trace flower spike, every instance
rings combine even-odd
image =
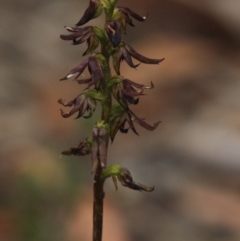
[[[137,116],[130,110],[130,107],[139,103],[140,98],[146,94],[146,89],[151,89],[155,87],[152,82],[147,86],[133,81],[121,75],[120,70],[121,63],[125,61],[129,67],[136,69],[141,64],[160,64],[165,58],[158,59],[154,59],[146,57],[137,52],[133,47],[122,41],[122,34],[125,34],[127,26],[135,27],[135,21],[144,22],[148,16],[142,16],[126,7],[116,7],[118,0],[88,0],[90,3],[75,27],[65,27],[69,34],[59,35],[62,40],[69,41],[73,45],[78,45],[86,43],[87,47],[82,56],[89,55],[78,65],[69,71],[66,76],[59,80],[66,80],[71,78],[79,84],[86,84],[85,89],[76,97],[68,102],[60,98],[58,102],[65,107],[70,107],[68,112],[60,110],[63,118],[67,118],[76,114],[76,119],[81,117],[86,118],[90,118],[93,114],[97,106],[97,101],[101,106],[101,115],[92,130],[90,137],[81,140],[78,146],[74,146],[62,152],[62,155],[72,156],[70,155],[81,156],[90,154],[91,158],[91,173],[94,173],[93,188],[94,192],[93,205],[93,241],[97,241],[102,240],[103,212],[104,183],[107,178],[111,177],[117,190],[117,183],[118,183],[133,190],[150,192],[154,190],[154,187],[147,187],[133,180],[132,176],[129,170],[117,164],[112,165],[108,165],[107,160],[109,140],[113,141],[118,132],[127,134],[130,129],[134,134],[138,135],[135,125],[136,123],[147,130],[152,131],[158,127],[160,120],[150,125],[144,119]],[[104,26],[83,26],[89,21],[101,15],[104,11]],[[86,78],[82,78],[82,75],[87,68],[89,74]],[[116,74],[112,74],[111,67],[115,70]]]

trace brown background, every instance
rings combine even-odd
[[[150,186],[154,185],[156,190],[152,193],[135,192],[120,186],[116,193],[110,179],[106,186],[106,210],[103,240],[126,241],[203,241],[240,241],[240,89],[240,2],[236,0],[191,1],[187,0],[129,1],[119,0],[119,5],[127,6],[142,15],[149,13],[148,20],[144,23],[135,22],[136,28],[128,28],[127,36],[122,37],[139,52],[149,57],[166,58],[159,66],[140,65],[137,70],[130,69],[124,62],[121,69],[124,76],[136,82],[149,84],[152,80],[156,87],[140,100],[139,106],[132,108],[139,117],[145,117],[150,124],[160,119],[162,122],[156,131],[149,132],[136,125],[140,137],[130,133],[128,135],[118,134],[110,150],[108,163],[118,163],[130,170],[135,180]],[[59,157],[61,151],[77,144],[80,139],[88,136],[99,115],[99,110],[90,121],[86,120],[63,119],[60,115],[57,100],[63,98],[70,100],[80,93],[83,88],[70,80],[63,82],[58,81],[83,60],[81,55],[87,46],[71,46],[68,42],[60,41],[59,34],[66,33],[63,25],[72,26],[79,20],[89,1],[68,1],[58,0],[46,1],[34,0],[10,1],[2,0],[0,4],[0,50],[1,56],[0,103],[1,111],[0,126],[1,130],[0,139],[0,241],[6,241],[91,240],[92,193],[89,157],[79,158]],[[90,23],[101,24],[103,17]]]

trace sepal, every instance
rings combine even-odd
[[[88,47],[87,49],[83,54],[83,56],[93,53],[97,48],[99,45],[99,39],[95,36],[97,35],[91,35],[89,39],[88,37],[87,43]]]
[[[62,99],[60,99],[59,98],[58,103],[66,107],[73,107],[69,112],[65,112],[61,109],[60,109],[62,117],[67,118],[78,112],[78,114],[76,118],[74,119],[77,119],[81,117],[88,118],[90,118],[95,110],[97,105],[96,100],[92,98],[87,96],[87,94],[83,93],[82,93],[72,100],[68,102]],[[87,116],[83,116],[87,111],[88,112],[89,112]]]
[[[144,128],[150,131],[152,131],[156,129],[161,121],[159,121],[151,125],[144,121],[144,119],[139,118],[132,112],[128,109],[124,108],[123,106],[119,104],[114,104],[111,109],[110,121],[110,137],[112,141],[112,143],[119,129],[121,133],[127,133],[130,128],[137,136],[138,134],[135,128],[134,123],[135,122],[137,123]],[[126,128],[126,122],[130,126]]]
[[[104,100],[104,98],[105,98],[103,94],[95,89],[90,89],[92,90],[89,90],[85,92],[85,96],[90,97],[88,98],[94,99],[100,101]]]
[[[97,35],[97,37],[102,44],[105,44],[107,41],[108,40],[106,35],[104,31],[104,30],[99,27],[95,26],[94,28],[93,26],[93,31],[95,35],[96,37]]]
[[[142,63],[147,64],[158,64],[164,60],[164,58],[160,59],[154,59],[148,58],[140,54],[136,51],[129,45],[124,43],[125,42],[121,42],[112,55],[113,59],[113,66],[115,71],[119,76],[120,74],[120,64],[124,59],[130,67],[135,69],[136,68]],[[139,61],[140,63],[136,64],[133,63],[132,58],[133,58]]]
[[[117,47],[121,42],[121,26],[119,22],[117,21],[109,21],[106,26],[106,31],[109,41],[112,43],[113,47]]]
[[[133,23],[132,18],[133,18],[138,21],[142,22],[146,20],[147,16],[143,16],[143,17],[134,12],[128,8],[126,7],[117,7],[114,11],[112,18],[114,20],[120,21],[119,22],[121,26],[121,29],[122,33],[126,33],[126,30],[127,24],[133,27],[135,27],[135,25]]]
[[[89,6],[88,7],[85,11],[82,17],[78,22],[76,25],[76,26],[80,26],[95,18],[99,17],[101,15],[103,8],[100,0],[90,0]]]
[[[104,79],[102,68],[99,60],[99,54],[94,55],[96,56],[91,56],[84,60],[81,64],[70,71],[66,76],[59,80],[66,80],[76,75],[75,80],[80,84],[87,84],[87,89],[94,84],[97,89],[101,83]],[[83,72],[86,68],[87,66],[91,76],[92,77],[87,79],[81,80],[77,80],[77,79]]]
[[[146,86],[141,84],[136,83],[128,79],[124,79],[122,78],[121,82],[115,84],[115,86],[113,86],[113,94],[116,100],[120,103],[125,106],[129,104],[134,104],[134,105],[138,104],[139,100],[139,99],[135,97],[139,97],[144,94],[143,93],[145,89],[150,89],[154,87],[154,86],[151,81],[151,85],[150,86]]]

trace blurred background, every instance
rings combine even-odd
[[[119,133],[110,147],[109,163],[118,163],[130,170],[135,180],[148,186],[155,185],[155,191],[151,193],[141,193],[119,186],[117,193],[110,179],[105,188],[104,240],[125,241],[203,241],[240,241],[240,46],[240,1],[232,0],[191,1],[187,0],[160,0],[136,1],[119,0],[119,6],[127,6],[141,15],[149,14],[147,21],[143,23],[135,22],[136,28],[128,27],[127,35],[122,38],[143,55],[154,58],[167,58],[158,66],[141,64],[137,70],[130,69],[124,62],[121,67],[122,75],[136,82],[148,84],[152,81],[156,87],[142,97],[138,106],[132,108],[137,115],[144,118],[151,124],[159,120],[163,121],[154,132],[149,132],[136,125],[139,137],[130,132],[126,135]],[[93,177],[90,173],[90,157],[59,157],[62,151],[78,144],[81,139],[88,136],[100,113],[98,109],[91,120],[69,118],[64,120],[60,115],[58,98],[71,100],[85,88],[70,80],[60,82],[59,79],[63,77],[83,60],[82,55],[87,45],[73,46],[68,42],[60,40],[59,35],[66,33],[64,26],[73,26],[81,17],[88,4],[87,0],[56,1],[32,0],[13,1],[2,0],[0,10],[1,21],[0,42],[1,63],[0,68],[0,106],[1,110],[0,127],[0,241],[86,241],[91,240],[92,220],[92,183]],[[88,24],[102,24],[103,17]]]

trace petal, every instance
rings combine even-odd
[[[130,114],[128,112],[127,118],[126,118],[129,125],[133,132],[137,135],[139,135],[136,130],[133,124],[133,122]]]
[[[84,115],[87,110],[88,106],[87,101],[86,99],[82,104],[79,109],[75,108],[74,108],[68,113],[72,115],[73,114],[77,111],[78,111],[78,114],[76,118],[74,119],[78,119]]]
[[[125,126],[126,120],[120,127],[120,129],[119,127],[120,132],[125,134],[128,133],[129,128],[125,128]]]
[[[118,190],[117,181],[117,180],[116,176],[112,176],[112,178],[116,191]]]
[[[88,46],[87,50],[83,53],[83,57],[84,56],[93,52],[94,51],[95,51],[99,44],[99,41],[97,37],[93,34],[92,34],[88,40],[87,42]]]
[[[129,54],[136,59],[141,62],[147,64],[158,64],[164,60],[166,58],[158,59],[154,59],[148,58],[138,53],[129,45],[125,44],[125,46]]]
[[[121,26],[119,22],[117,21],[109,21],[107,24],[106,28],[106,32],[108,36],[109,41],[112,43],[113,47],[117,47],[121,42]]]
[[[116,117],[111,119],[110,126],[110,136],[112,143],[118,131],[121,127],[125,121],[124,117],[123,119],[122,116],[116,116]]]
[[[129,15],[123,12],[124,20],[125,18],[126,23],[133,27],[135,27],[135,26],[132,21],[131,17],[129,17]]]
[[[66,80],[70,78],[75,75],[78,75],[75,78],[75,79],[80,76],[87,66],[90,60],[90,58],[88,58],[84,60],[81,64],[70,71],[64,78],[60,79],[61,80]]]
[[[97,84],[98,81],[102,81],[104,78],[101,66],[100,65],[95,57],[90,57],[91,59],[88,66],[90,74],[91,74],[92,78],[91,82],[95,84]]]
[[[86,78],[88,79],[84,79],[78,80],[76,79],[75,81],[79,83],[77,84],[86,84],[90,82],[91,80],[91,78]]]
[[[66,106],[70,107],[74,105],[75,99],[71,101],[67,102],[65,100],[61,99],[60,100],[59,98],[58,103],[64,105],[62,106]]]
[[[74,28],[66,27],[68,31],[73,32],[72,34],[66,35],[60,35],[60,38],[64,40],[72,40],[80,37],[84,35],[89,32],[91,32],[92,27],[90,26],[88,26],[84,28]]]
[[[141,63],[134,65],[131,57],[131,56],[128,51],[124,48],[122,48],[122,54],[123,58],[127,63],[130,67],[135,68],[139,66],[140,64]]]
[[[92,33],[90,32],[89,32],[85,33],[85,34],[81,36],[81,38],[77,40],[78,39],[73,39],[73,41],[72,45],[77,45],[81,44],[86,41],[91,37]]]
[[[76,25],[76,26],[80,26],[86,23],[92,19],[93,19],[97,9],[95,8],[93,8],[89,6],[85,11],[82,17],[78,22]]]
[[[60,110],[61,112],[62,117],[67,118],[69,117],[78,111],[80,112],[83,111],[83,106],[84,107],[85,107],[84,103],[86,102],[85,100],[85,96],[82,94],[79,95],[73,100],[67,103],[68,102],[65,102],[61,99],[58,101],[59,103],[64,105],[65,106],[72,106],[72,105],[74,106],[70,112],[66,112],[66,113],[62,110]],[[83,114],[85,112],[81,113]]]
[[[87,31],[93,28],[91,27],[93,26],[87,26],[82,28],[78,27],[71,27],[65,26],[66,30],[70,32],[79,32],[83,34]]]
[[[127,187],[131,188],[131,189],[140,191],[143,192],[141,191],[152,192],[154,190],[154,186],[152,187],[148,187],[142,184],[138,183],[134,181],[127,186]]]
[[[98,64],[98,60],[94,57],[90,57],[89,66],[88,64],[89,71],[92,76],[95,74],[96,75],[100,74],[102,77],[103,73],[102,75],[102,69],[99,63]]]
[[[141,126],[150,131],[152,131],[156,129],[161,121],[159,121],[151,125],[147,123],[142,119],[138,118],[139,117],[134,116],[134,121],[136,122]]]
[[[96,18],[101,15],[102,9],[102,8],[98,0],[90,0],[90,3],[88,7],[85,11],[81,19],[80,19],[76,25],[76,26],[80,26],[86,23],[92,19]]]
[[[146,20],[147,16],[143,16],[143,17],[134,12],[128,8],[126,7],[118,7],[118,9],[119,9],[123,12],[129,15],[135,19],[142,22]]]
[[[121,168],[120,174],[117,175],[118,180],[120,181],[122,185],[129,188],[134,190],[150,192],[154,190],[154,187],[147,187],[141,184],[134,181],[133,180],[133,179],[130,172],[127,168]]]
[[[115,71],[119,76],[120,74],[120,65],[122,58],[122,48],[118,48],[113,54],[112,56],[113,60],[113,66]]]
[[[132,85],[137,88],[144,88],[145,86],[141,84],[139,84],[128,79],[125,79],[122,81],[124,86],[128,84],[128,85]]]
[[[134,90],[130,91],[131,90],[125,90],[123,89],[122,91],[124,95],[129,97],[133,97],[136,96],[134,97],[142,95],[143,91],[143,90],[138,91]]]
[[[136,105],[139,103],[139,98],[136,99],[132,97],[127,96],[126,99],[129,104]]]
[[[91,86],[95,84],[95,81],[91,79],[93,78],[91,76],[90,78],[78,80],[74,80],[78,82],[78,84],[87,84],[87,88],[86,86],[85,90],[90,88]]]

